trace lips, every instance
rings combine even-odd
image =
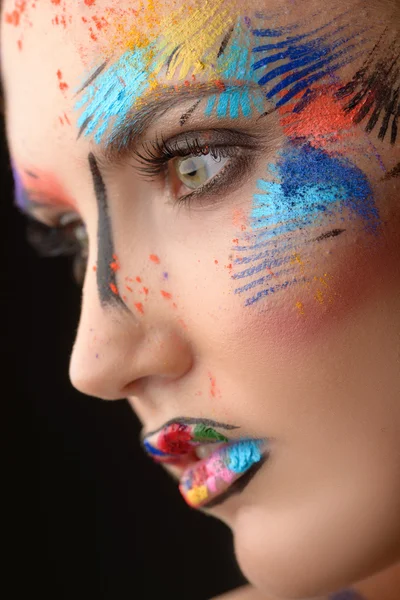
[[[217,429],[229,430],[240,429],[236,426],[199,419],[180,419],[169,422],[162,428],[147,435],[143,442],[144,449],[155,461],[176,467],[180,473],[179,489],[186,502],[194,508],[210,508],[220,503],[235,493],[241,491],[264,463],[267,458],[268,443],[266,439],[256,439],[244,438],[232,440]]]

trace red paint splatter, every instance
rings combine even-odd
[[[87,6],[91,6],[95,4],[95,0],[84,0],[84,2]]]
[[[110,283],[109,286],[112,292],[116,295],[118,295],[118,290],[115,284],[114,283]]]
[[[57,72],[57,77],[59,81],[59,87],[61,91],[65,91],[69,87],[67,83],[64,81],[62,81],[63,77],[60,68]]]
[[[120,269],[120,265],[118,261],[119,260],[114,260],[114,261],[110,263],[110,268],[115,272],[119,270]]]
[[[71,125],[71,123],[68,117],[64,111],[64,118],[68,125]]]
[[[144,308],[142,303],[135,303],[135,307],[139,313],[144,314]]]
[[[5,13],[5,22],[12,25],[16,27],[20,24],[21,17],[26,8],[26,4],[27,4],[26,0],[18,0],[15,2],[15,6],[14,10],[8,13]]]
[[[144,286],[142,291],[143,291],[146,296],[147,294],[148,296],[149,290],[148,288]]]
[[[61,124],[61,125],[65,125],[64,124],[62,117],[59,116],[59,120]]]
[[[128,291],[132,293],[133,291],[134,290],[130,287],[126,285],[127,286],[125,286]]]
[[[95,264],[92,268],[95,273],[97,271],[97,267]]]
[[[218,260],[216,258],[214,261],[215,264],[218,264]]]
[[[127,298],[124,294],[122,297],[125,302],[127,301]]]
[[[62,0],[51,0],[51,3],[54,5],[60,5],[61,1]]]
[[[136,281],[139,283],[141,283],[142,280],[141,279],[138,275],[136,278]]]
[[[239,243],[239,239],[237,238],[233,239],[232,242],[236,245],[240,244]]]
[[[172,297],[172,295],[170,293],[163,290],[161,290],[161,293],[163,297],[167,299],[171,299]]]
[[[152,253],[149,257],[149,259],[153,262],[157,264],[160,264],[160,260],[158,256],[153,254]]]
[[[222,92],[225,91],[226,87],[224,82],[221,80],[217,80],[215,83],[216,86],[218,90]]]

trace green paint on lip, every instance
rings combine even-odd
[[[228,438],[220,433],[214,429],[201,424],[197,424],[194,428],[193,433],[193,441],[200,442],[207,442],[211,441],[220,442],[228,442],[229,440]]]

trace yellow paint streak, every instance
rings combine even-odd
[[[167,18],[166,22],[162,24],[162,28],[165,45],[160,57],[161,63],[164,64],[175,48],[179,46],[179,50],[172,58],[166,75],[168,79],[173,77],[181,80],[187,78],[189,74],[195,76],[213,67],[216,62],[219,49],[223,36],[232,24],[232,12],[222,6],[224,0],[214,0],[212,3],[205,1],[200,8],[189,9],[189,13],[186,17],[184,7],[176,15]]]
[[[187,492],[186,493],[187,500],[193,505],[197,505],[199,504],[204,500],[208,498],[208,492],[207,487],[203,485],[192,489]]]
[[[234,10],[226,0],[203,1],[201,7],[191,6],[188,2],[174,10],[162,3],[157,5],[154,0],[141,0],[136,9],[113,14],[112,29],[108,33],[108,50],[104,52],[108,57],[138,48],[148,48],[149,53],[148,60],[149,70],[155,78],[162,70],[175,49],[180,47],[173,57],[165,74],[166,79],[184,80],[189,76],[195,76],[206,71],[214,69],[221,41],[233,22]]]
[[[304,316],[305,314],[304,308],[304,304],[302,302],[298,301],[296,303],[296,307],[298,310],[300,314]]]

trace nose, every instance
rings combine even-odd
[[[162,315],[156,306],[146,312],[146,316],[140,319],[121,305],[105,305],[101,303],[98,295],[94,276],[89,274],[86,278],[82,303],[81,317],[70,363],[70,378],[73,386],[83,393],[105,399],[110,400],[134,396],[144,382],[148,383],[152,380],[172,381],[182,378],[192,367],[192,356],[189,343],[184,336],[184,332],[174,320],[166,315]]]

